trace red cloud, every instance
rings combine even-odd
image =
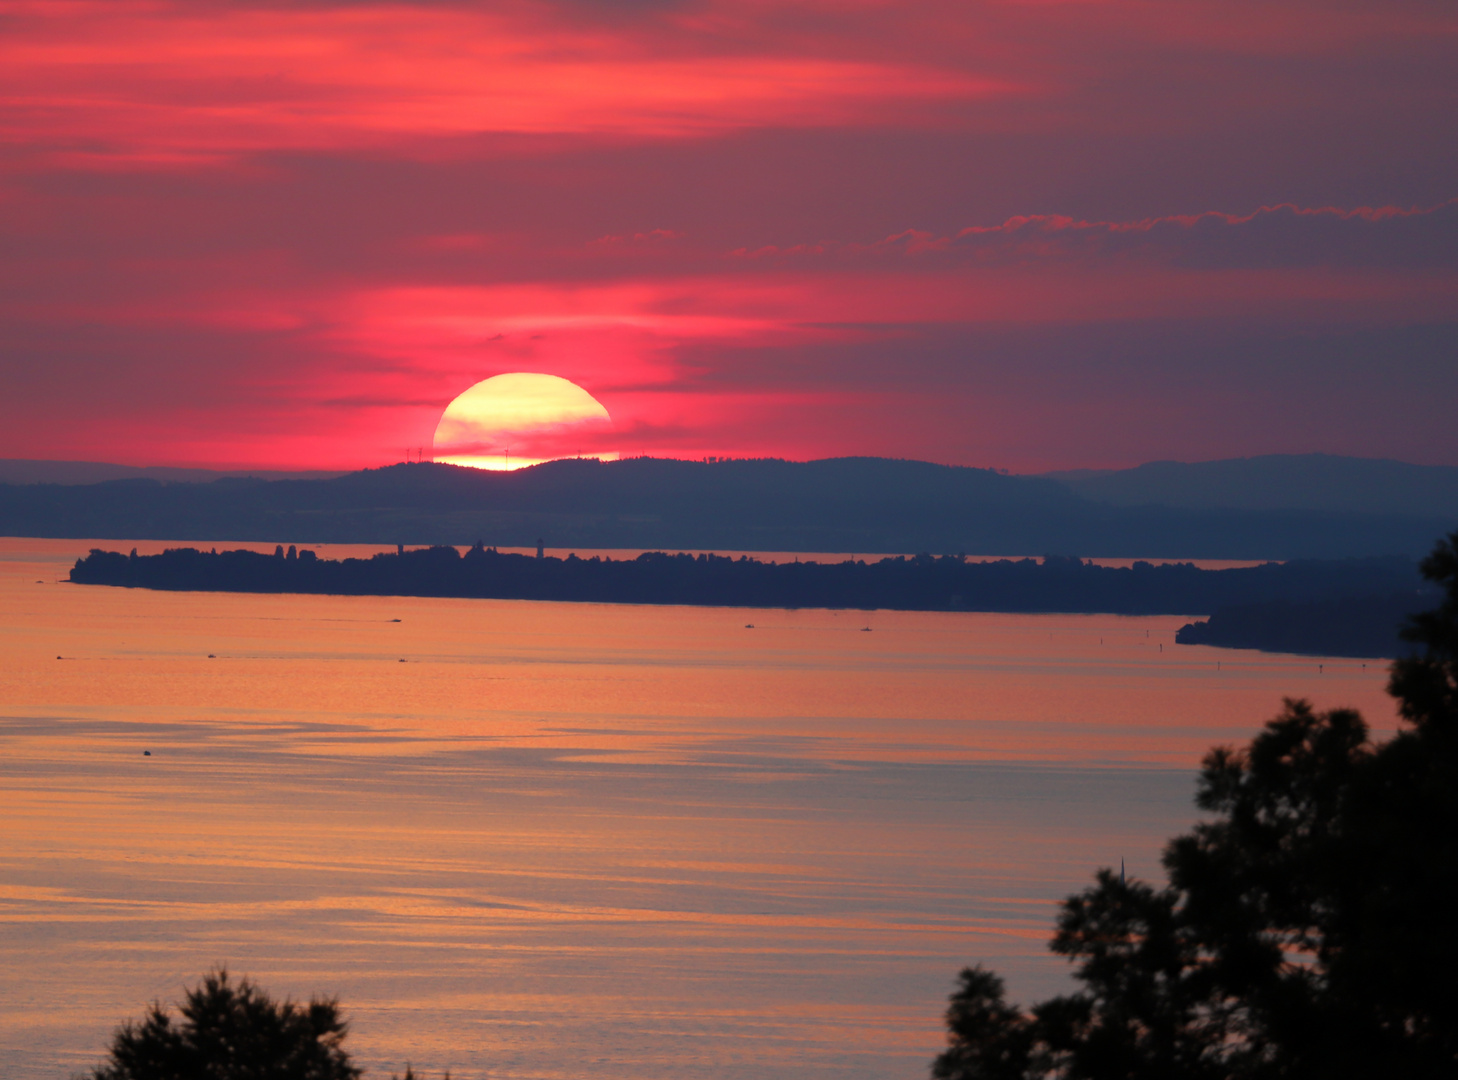
[[[488,133],[579,135],[638,138],[684,137],[757,125],[804,126],[913,122],[928,102],[976,100],[1011,92],[1006,82],[956,69],[874,56],[841,56],[763,48],[725,49],[709,33],[591,26],[532,7],[479,8],[454,5],[280,7],[106,0],[94,2],[0,4],[8,25],[0,53],[4,135],[11,145],[38,149],[72,164],[205,162],[257,151],[374,148]]]
[[[1205,431],[1202,453],[1254,452],[1299,432],[1306,445],[1432,457],[1458,453],[1442,404],[1458,395],[1449,328],[1458,320],[1458,206],[1450,201],[1458,86],[1451,61],[1452,7],[1405,0],[1035,3],[696,0],[692,3],[329,3],[0,0],[0,378],[0,455],[311,466],[369,465],[427,443],[445,402],[477,379],[508,370],[551,371],[583,384],[612,409],[627,453],[888,453],[997,464],[1189,455],[1187,433]]]

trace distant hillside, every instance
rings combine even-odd
[[[1158,505],[1191,509],[1298,510],[1458,518],[1458,467],[1415,465],[1393,460],[1357,458],[1322,454],[1300,455],[1271,455],[1195,463],[1158,461],[1119,471],[1079,470],[1042,474],[1090,500],[1118,506]]]
[[[152,479],[165,482],[205,483],[232,477],[251,477],[268,480],[283,479],[323,479],[343,475],[342,471],[217,470],[155,466],[132,466],[98,462],[9,459],[0,459],[0,483],[21,485],[38,484],[87,485],[122,479]]]
[[[623,548],[1021,555],[1050,553],[1097,557],[1278,559],[1427,554],[1439,536],[1458,527],[1458,516],[1389,515],[1281,510],[1204,511],[1164,507],[1118,507],[1091,502],[1051,479],[1007,476],[993,471],[888,459],[848,458],[808,462],[765,460],[704,463],[640,458],[625,461],[565,460],[505,474],[423,463],[399,465],[322,480],[219,480],[206,484],[124,480],[85,486],[0,486],[0,535],[212,541],[339,542],[522,546],[544,539],[551,548]]]

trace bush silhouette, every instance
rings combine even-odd
[[[1170,884],[1160,889],[1100,870],[1092,887],[1064,901],[1050,948],[1076,963],[1077,991],[1023,1010],[1006,1002],[1002,979],[978,966],[963,971],[948,1010],[949,1045],[931,1067],[936,1080],[1285,1080],[1398,1077],[1408,1080],[1458,1077],[1458,641],[1458,539],[1455,532],[1423,564],[1423,574],[1446,589],[1439,608],[1413,618],[1403,636],[1422,651],[1392,664],[1389,688],[1406,723],[1392,739],[1373,745],[1361,715],[1342,708],[1319,714],[1305,701],[1291,701],[1245,749],[1217,748],[1206,755],[1196,803],[1214,817],[1168,843],[1162,859]]]
[[[341,1045],[349,1030],[334,1000],[314,999],[306,1006],[276,1001],[246,978],[235,983],[221,968],[186,993],[177,1018],[155,1002],[140,1023],[127,1022],[116,1031],[107,1061],[92,1071],[90,1080],[355,1080],[360,1074]]]
[[[177,1021],[158,1002],[152,1005],[141,1023],[126,1022],[116,1031],[107,1062],[91,1071],[88,1080],[356,1080],[363,1071],[354,1065],[340,1045],[349,1031],[334,999],[313,999],[306,1008],[289,1001],[278,1002],[246,978],[235,984],[221,967],[188,992]],[[421,1080],[408,1065],[403,1077],[392,1075],[392,1080]],[[448,1070],[442,1080],[451,1080]]]

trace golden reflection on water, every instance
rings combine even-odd
[[[979,959],[994,964],[1023,998],[1059,990],[1066,969],[1044,949],[1056,900],[1123,856],[1138,875],[1156,877],[1161,840],[1191,821],[1192,769],[1209,744],[1245,740],[1288,694],[1361,707],[1378,726],[1391,726],[1382,666],[1174,646],[1178,618],[750,610],[405,598],[175,594],[58,584],[88,541],[0,539],[0,989],[0,1048],[12,1077],[60,1076],[94,1061],[114,1024],[222,961],[279,992],[339,994],[354,1019],[353,1052],[373,1070],[452,1067],[457,1077],[921,1077],[940,1043],[940,1015],[956,969]]]

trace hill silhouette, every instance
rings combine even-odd
[[[132,466],[101,462],[13,459],[0,459],[0,484],[45,484],[86,485],[121,479],[152,479],[163,482],[204,483],[231,477],[250,477],[267,480],[292,479],[321,479],[342,475],[348,470],[319,470],[297,471],[248,469],[224,470],[165,466]]]
[[[1458,516],[1458,467],[1417,465],[1394,460],[1358,458],[1315,453],[1299,455],[1269,455],[1193,463],[1156,460],[1127,470],[1077,470],[1044,474],[1045,478],[1057,480],[1079,495],[1098,502],[1121,506],[1158,505],[1191,509],[1291,510],[1452,517]]]
[[[530,546],[543,537],[550,547],[908,553],[1038,554],[1051,552],[1110,557],[1274,559],[1421,554],[1458,521],[1430,516],[1294,510],[1199,510],[1154,506],[1120,507],[1091,502],[1052,479],[1003,475],[990,470],[877,458],[845,458],[806,462],[763,460],[697,462],[642,458],[622,461],[564,460],[504,474],[432,464],[401,464],[327,479],[265,481],[230,477],[201,485],[133,479],[90,485],[0,485],[0,534],[27,536],[432,544]]]

